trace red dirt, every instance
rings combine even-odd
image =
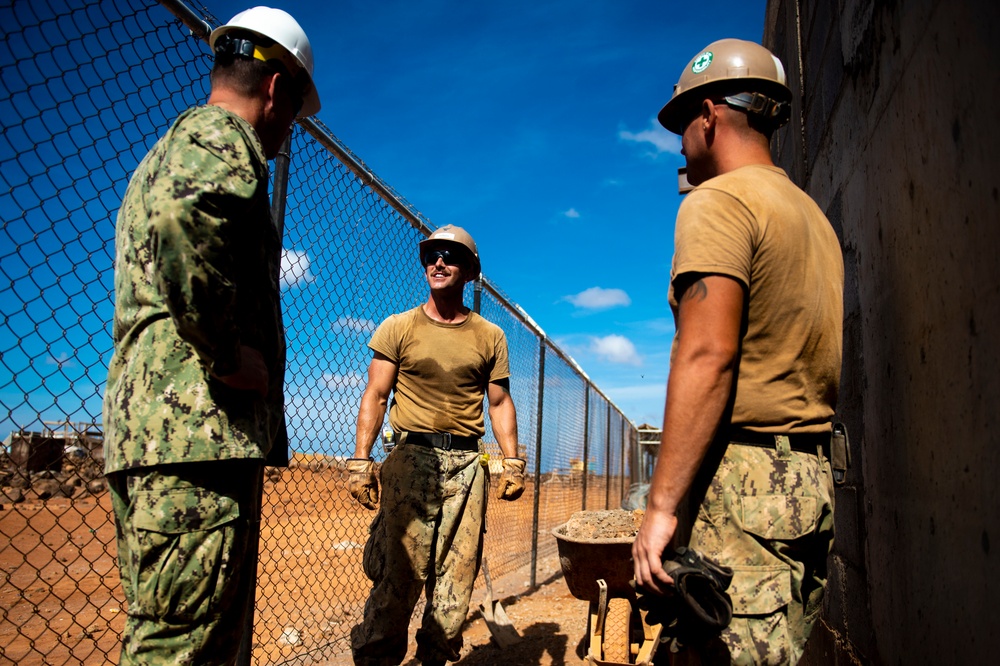
[[[116,662],[125,614],[115,557],[115,536],[108,494],[40,500],[28,491],[22,503],[0,505],[0,641],[0,664],[103,664]],[[361,550],[372,514],[348,498],[341,469],[303,464],[274,475],[265,494],[253,664],[270,664],[292,659],[301,664],[351,664],[346,634],[359,619],[369,586],[361,571]],[[565,583],[549,530],[579,508],[580,488],[563,479],[543,480],[539,516],[537,588],[527,589],[531,571],[520,563],[530,560],[534,486],[516,503],[491,503],[488,514],[487,553],[494,579],[494,599],[499,599],[524,640],[503,651],[493,643],[478,606],[485,593],[480,579],[467,622],[461,664],[553,665],[583,663],[588,603],[572,597]],[[594,480],[589,497],[603,502],[604,487]],[[416,666],[413,644],[404,664]],[[410,633],[412,638],[419,620],[419,606]]]

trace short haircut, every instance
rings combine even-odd
[[[215,54],[215,61],[210,76],[210,80],[213,87],[224,87],[244,96],[249,97],[256,95],[263,81],[269,76],[277,72],[283,72],[284,68],[271,61],[266,62],[253,58],[239,56],[229,52],[220,52]],[[254,43],[266,47],[272,45],[273,41],[253,33],[240,31],[232,31],[227,35],[236,38],[248,39]]]

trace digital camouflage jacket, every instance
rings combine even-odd
[[[104,406],[106,473],[159,464],[227,459],[264,458],[273,449],[272,464],[285,464],[288,457],[283,405],[285,346],[279,291],[281,237],[270,215],[267,162],[255,130],[245,120],[217,106],[201,106],[184,112],[139,165],[128,186],[116,223],[114,353],[110,364]],[[255,348],[263,354],[270,376],[268,396],[232,389],[213,377],[238,370],[240,344]]]

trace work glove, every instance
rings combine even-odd
[[[685,644],[695,643],[717,634],[731,622],[733,611],[731,598],[725,591],[731,583],[733,572],[731,568],[723,566],[693,549],[679,546],[673,554],[667,553],[662,563],[664,571],[674,580],[674,585],[661,594],[636,585],[638,607],[647,611],[646,620],[648,624],[662,624],[665,635],[677,638]]]
[[[371,510],[376,509],[379,499],[378,481],[375,471],[375,464],[371,459],[359,458],[351,458],[347,460],[346,467],[349,473],[348,482],[348,489],[351,495],[364,507]]]
[[[503,471],[499,481],[496,497],[500,500],[512,501],[518,499],[522,494],[525,488],[524,473],[526,465],[526,461],[518,458],[504,458],[502,462],[503,467]]]

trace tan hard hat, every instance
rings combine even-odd
[[[787,122],[790,111],[791,92],[787,85],[785,72],[780,60],[764,47],[754,42],[736,39],[723,39],[712,43],[700,52],[687,64],[674,88],[672,98],[659,112],[658,120],[668,131],[682,135],[686,124],[691,118],[692,104],[697,104],[714,94],[749,93],[725,98],[726,102],[769,120],[777,127]]]
[[[477,246],[471,235],[461,227],[449,224],[442,227],[433,232],[430,236],[419,243],[419,252],[420,258],[431,245],[443,243],[460,245],[468,251],[473,260],[474,277],[478,277],[481,271],[481,266]]]

